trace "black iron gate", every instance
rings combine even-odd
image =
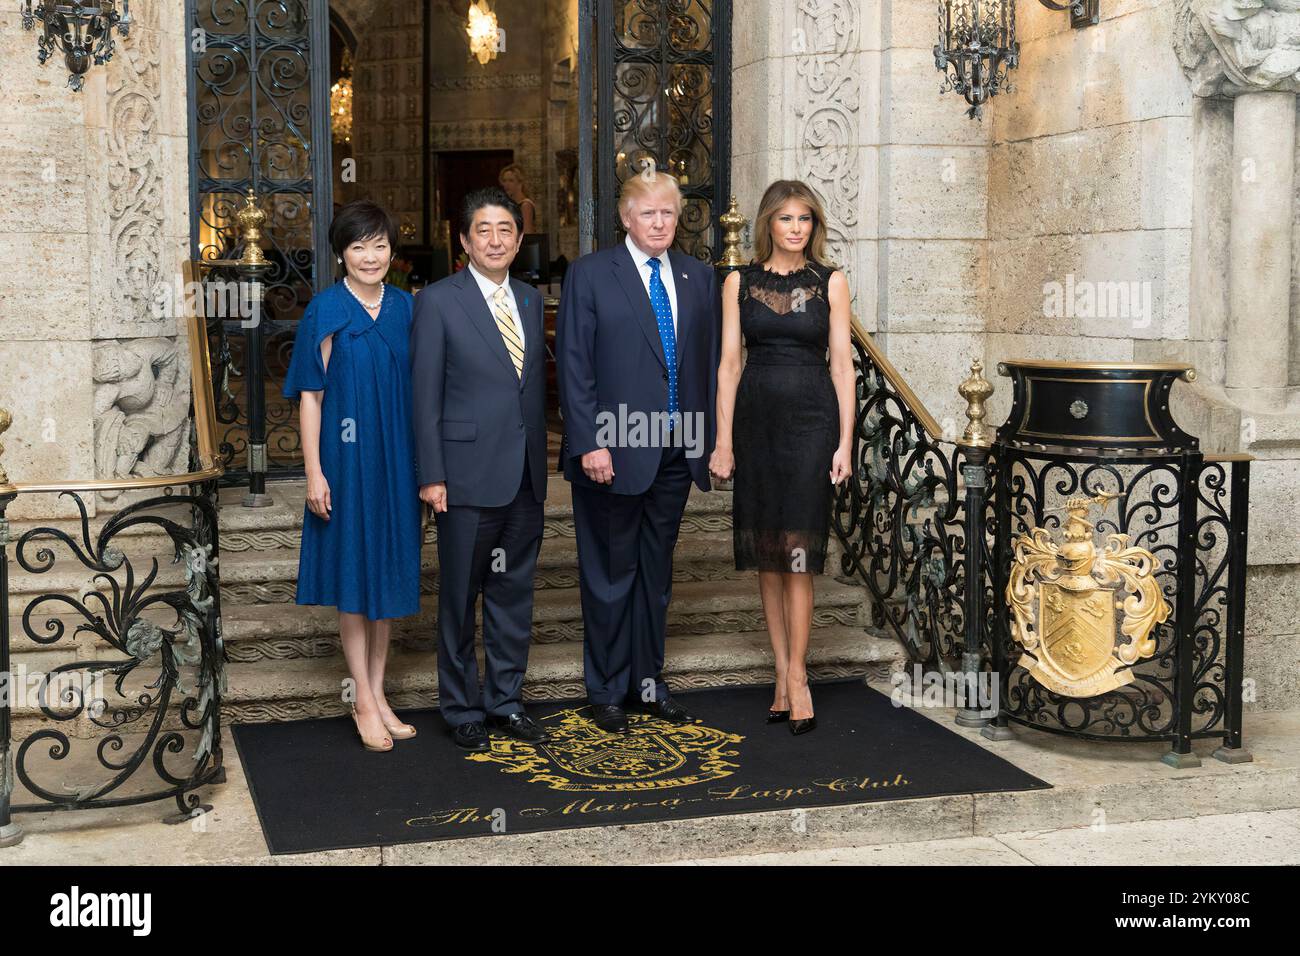
[[[731,0],[596,0],[595,101],[597,118],[595,161],[596,198],[595,237],[598,247],[610,246],[617,238],[619,225],[615,205],[620,183],[650,167],[672,173],[680,181],[685,201],[678,229],[678,247],[705,261],[717,259],[720,215],[726,210],[729,192]],[[582,78],[590,83],[592,72],[583,63]]]
[[[332,270],[318,266],[330,261],[327,231],[333,206],[328,103],[328,0],[187,0],[189,88],[190,200],[192,257],[209,261],[234,258],[239,241],[234,216],[251,187],[267,215],[262,244],[271,265],[264,279],[264,302],[255,328],[239,314],[209,316],[221,453],[227,464],[227,482],[247,483],[250,470],[281,477],[301,474],[302,462],[296,408],[279,394],[299,316],[313,294],[333,281]],[[263,421],[249,421],[250,388],[265,394]],[[230,278],[217,269],[211,274],[214,279]],[[251,360],[254,351],[262,357],[261,364]]]

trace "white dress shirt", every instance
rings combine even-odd
[[[504,288],[506,292],[506,304],[513,320],[521,344],[526,347],[525,333],[521,316],[508,276],[502,284],[496,284],[482,274],[470,263],[468,267],[486,301],[490,313],[495,318],[497,306],[495,296],[499,288]]]
[[[672,268],[667,251],[657,257],[661,264],[660,275],[668,295],[673,320],[674,336],[678,328],[678,305]],[[651,269],[649,263],[650,257],[638,247],[628,234],[625,239],[626,245],[637,267],[639,275],[649,298],[650,290]]]

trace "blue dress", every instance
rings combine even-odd
[[[305,508],[296,600],[299,605],[325,605],[376,620],[411,616],[419,611],[421,527],[411,413],[411,385],[408,341],[412,318],[413,296],[387,285],[379,315],[373,320],[341,281],[313,297],[298,325],[290,366],[283,390],[285,397],[297,399],[302,391],[323,391],[319,446],[321,469],[330,487],[331,511],[327,522]],[[320,343],[334,336],[327,372],[321,360]]]

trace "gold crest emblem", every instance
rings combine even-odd
[[[609,734],[597,728],[582,708],[562,710],[537,721],[548,733],[550,739],[537,745],[511,738],[493,738],[489,752],[467,755],[470,760],[500,764],[507,773],[528,773],[530,783],[544,783],[554,790],[570,792],[621,792],[665,789],[711,781],[730,775],[740,766],[726,759],[739,755],[735,748],[745,737],[694,724],[667,724],[644,715],[630,714],[628,734]]]
[[[1094,526],[1085,519],[1092,503],[1104,508],[1116,496],[1104,493],[1092,498],[1069,498],[1063,544],[1058,546],[1044,528],[1034,528],[1013,541],[1014,558],[1005,596],[1013,615],[1012,636],[1026,651],[1019,662],[1034,679],[1054,693],[1077,698],[1094,697],[1132,682],[1132,664],[1154,655],[1157,645],[1151,633],[1172,613],[1154,576],[1156,557],[1144,548],[1128,546],[1128,534],[1108,534],[1104,551],[1099,551],[1094,541]],[[1127,642],[1118,643],[1116,626]]]

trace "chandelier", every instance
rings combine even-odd
[[[130,27],[129,0],[122,0],[122,12],[117,12],[115,0],[100,0],[93,2],[60,3],[55,0],[35,0],[25,0],[21,12],[24,30],[33,30],[38,19],[43,23],[43,31],[38,40],[38,60],[42,65],[58,50],[62,50],[65,63],[70,73],[68,84],[71,89],[80,92],[83,88],[85,75],[92,64],[102,65],[112,58],[114,46],[112,32],[115,28],[124,39],[128,36]]]
[[[984,104],[999,93],[1011,91],[1010,72],[1018,66],[1020,50],[1016,35],[1016,17],[1015,0],[938,0],[939,41],[934,50],[936,68],[945,75],[940,92],[956,91],[961,94],[969,105],[967,115],[972,118],[982,118]],[[1070,11],[1072,27],[1079,28],[1099,23],[1099,0],[1038,0],[1042,5],[1053,10]]]
[[[350,143],[352,133],[353,117],[353,64],[351,52],[345,49],[342,56],[340,78],[332,84],[330,91],[330,110],[332,134],[335,143]]]
[[[503,45],[500,41],[503,31],[500,30],[495,12],[488,5],[487,0],[477,0],[468,7],[468,19],[466,31],[468,36],[471,56],[484,65],[495,58]]]

